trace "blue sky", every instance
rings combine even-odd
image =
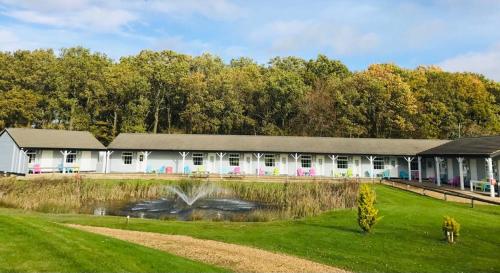
[[[105,53],[113,58],[137,53],[143,49],[168,49],[195,55],[208,52],[221,56],[226,61],[239,56],[251,57],[260,63],[265,63],[273,56],[299,56],[307,59],[322,54],[342,61],[353,70],[364,70],[369,64],[390,62],[410,68],[420,65],[438,65],[449,71],[471,71],[485,74],[490,78],[500,81],[500,0],[474,0],[398,1],[394,0],[310,1],[280,1],[182,0],[176,1],[144,0],[133,1],[117,0],[98,1],[86,0],[48,0],[44,1],[28,0],[0,0],[0,50],[9,50],[43,48],[59,48],[79,45]]]

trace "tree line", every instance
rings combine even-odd
[[[30,51],[0,52],[0,128],[14,127],[52,128],[90,131],[106,144],[121,132],[182,133],[284,135],[402,138],[454,138],[464,136],[500,134],[500,83],[473,73],[450,73],[433,66],[424,66],[406,70],[393,64],[375,64],[362,71],[351,71],[341,62],[322,55],[310,60],[294,57],[277,57],[262,65],[249,58],[234,59],[227,63],[217,56],[207,54],[192,56],[171,51],[157,51],[145,50],[136,55],[123,57],[118,61],[114,61],[104,54],[80,47],[61,49],[57,54],[52,50],[43,49]]]

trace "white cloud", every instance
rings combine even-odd
[[[0,50],[5,51],[12,51],[17,49],[19,45],[19,40],[17,36],[11,31],[6,29],[0,29]]]
[[[293,20],[291,21],[276,21],[260,28],[252,33],[250,37],[255,41],[261,43],[267,41],[271,42],[271,48],[274,53],[280,54],[303,50],[309,48],[322,51],[323,49],[332,50],[336,53],[341,54],[364,53],[373,49],[379,44],[379,38],[375,33],[371,32],[362,33],[351,27],[344,25],[340,26],[324,21],[307,21]]]
[[[438,64],[440,66],[445,70],[450,71],[462,72],[465,71],[480,73],[488,77],[497,81],[500,81],[500,43],[495,46],[485,51],[481,52],[471,52],[464,54],[459,55],[445,60]]]
[[[149,9],[168,14],[175,17],[190,15],[201,15],[207,18],[214,19],[234,19],[240,17],[243,13],[242,9],[238,6],[226,0],[194,0],[172,1],[155,0],[150,2]]]

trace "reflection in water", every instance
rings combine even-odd
[[[137,202],[124,203],[122,202],[113,202],[94,204],[90,204],[84,211],[91,212],[95,215],[104,215],[127,216],[141,218],[166,219],[187,220],[211,219],[224,220],[236,217],[240,220],[253,211],[258,210],[266,210],[270,207],[260,204],[237,199],[227,198],[214,198],[200,199],[190,206],[178,198],[169,199],[163,198],[158,200],[148,200]]]

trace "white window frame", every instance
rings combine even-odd
[[[194,166],[203,166],[204,156],[204,154],[202,153],[193,153],[192,156],[192,161]]]
[[[336,159],[337,165],[337,169],[348,169],[349,165],[349,160],[348,156],[338,156],[337,161]]]
[[[385,167],[385,161],[383,157],[375,157],[373,160],[373,169],[376,170],[383,170]]]
[[[312,155],[301,155],[301,159],[300,157],[301,163],[301,167],[304,168],[311,168],[312,166]]]
[[[240,154],[236,153],[230,153],[229,156],[229,166],[234,167],[235,167],[239,166],[240,162]]]
[[[122,156],[122,161],[123,165],[132,165],[133,157],[133,152],[122,152],[121,158]]]
[[[26,153],[26,154],[28,158],[28,163],[31,164],[35,163],[37,158],[37,150],[33,149],[28,149]]]
[[[73,164],[77,162],[77,151],[75,150],[69,150],[66,157],[66,164]]]
[[[266,167],[275,167],[276,163],[276,159],[274,154],[265,154],[264,157],[264,163]]]

